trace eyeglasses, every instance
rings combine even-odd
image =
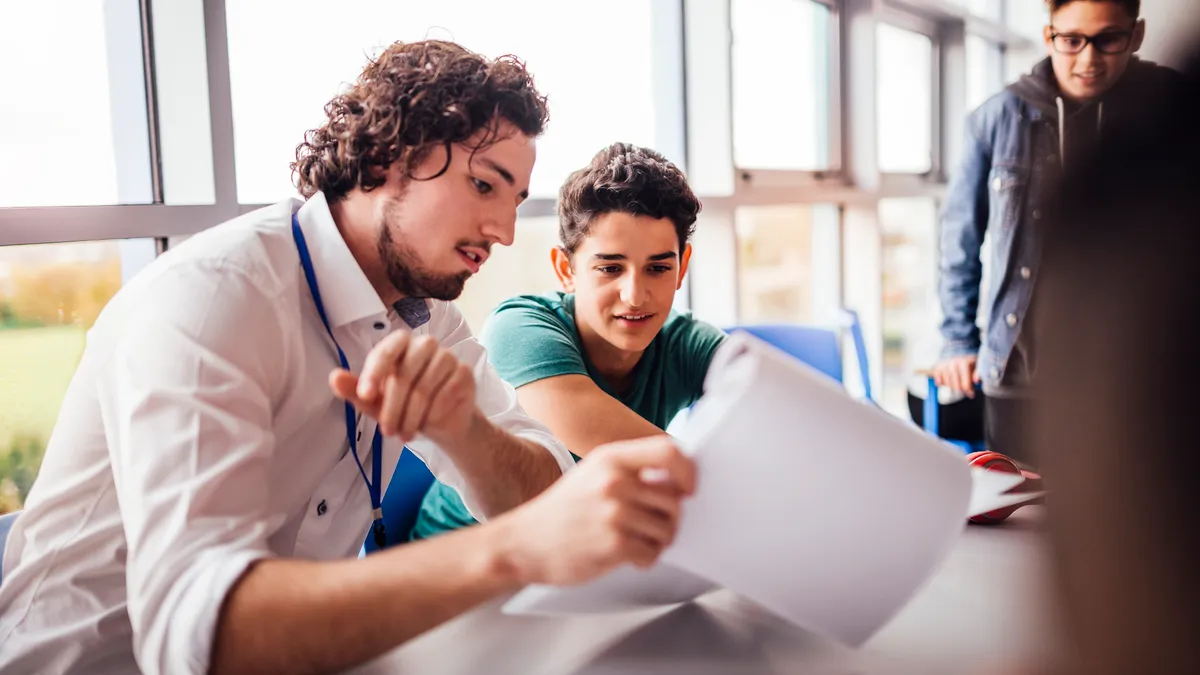
[[[1124,53],[1131,46],[1133,31],[1106,31],[1092,36],[1073,33],[1062,33],[1052,32],[1052,42],[1056,51],[1065,54],[1077,54],[1082,52],[1090,42],[1098,52],[1106,54],[1117,54]]]

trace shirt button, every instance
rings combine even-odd
[[[994,366],[990,368],[989,373],[990,377],[994,380],[998,378],[1000,374],[999,368]]]
[[[383,322],[375,322],[373,327],[377,330],[383,330],[387,327],[386,326]]]
[[[317,506],[316,511],[318,516],[323,516],[327,511],[327,505],[325,500],[322,500]]]
[[[1027,280],[1031,278],[1032,274],[1031,269],[1027,267],[1021,267],[1019,271],[1021,277]]]
[[[1042,216],[1042,211],[1041,213],[1040,209],[1035,209],[1032,214],[1034,219],[1036,220],[1040,220]]]
[[[994,178],[992,185],[994,190],[998,192],[1002,189],[1003,185],[1001,178]]]
[[[1005,318],[1006,324],[1010,327],[1015,327],[1018,322],[1017,315],[1009,313]]]

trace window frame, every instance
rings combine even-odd
[[[826,7],[829,13],[828,26],[826,88],[825,95],[828,126],[828,167],[811,170],[785,169],[768,169],[740,166],[733,162],[737,178],[736,190],[753,191],[756,186],[794,186],[798,187],[835,186],[847,182],[843,166],[844,146],[844,136],[841,122],[843,113],[842,68],[843,35],[841,15],[841,3],[836,0],[793,0],[799,2],[809,2]],[[729,60],[732,65],[732,1],[725,4],[729,13]],[[732,108],[732,68],[730,68],[730,97],[729,104]],[[729,142],[733,143],[733,131]]]
[[[709,228],[715,246],[731,233],[737,208],[756,205],[837,204],[837,224],[828,253],[837,257],[839,270],[821,306],[853,305],[864,322],[871,357],[878,366],[881,353],[871,337],[878,324],[879,225],[875,207],[882,198],[928,196],[942,200],[961,136],[965,77],[961,63],[965,33],[974,34],[1001,48],[1001,73],[1010,51],[1036,49],[1038,42],[1010,27],[1007,0],[998,20],[973,14],[969,8],[942,0],[807,0],[829,7],[831,24],[828,86],[830,167],[815,172],[738,168],[733,161],[731,0],[647,0],[653,3],[656,96],[661,150],[680,160],[704,206],[698,227]],[[264,205],[237,202],[225,0],[138,0],[141,21],[136,28],[142,51],[153,200],[151,204],[59,207],[0,207],[0,246],[108,239],[154,238],[160,252],[176,241]],[[933,41],[931,171],[921,175],[881,173],[876,165],[874,45],[865,44],[879,21],[927,35]],[[720,251],[697,251],[680,304],[721,326],[737,318],[737,270]],[[555,199],[535,197],[520,207],[521,218],[554,215]]]

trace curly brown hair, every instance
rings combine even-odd
[[[322,191],[331,203],[341,199],[356,186],[368,191],[386,183],[385,170],[397,161],[402,161],[407,177],[435,146],[463,143],[485,127],[491,130],[472,151],[477,151],[498,140],[498,121],[507,120],[528,137],[540,136],[548,120],[547,98],[538,92],[531,75],[521,61],[510,55],[491,60],[451,42],[430,40],[410,43],[396,42],[371,61],[350,89],[325,105],[326,121],[318,128],[307,131],[291,166],[296,187],[306,199]],[[449,166],[449,152],[446,165],[428,180],[442,175]]]
[[[563,250],[573,255],[595,218],[606,213],[619,212],[672,220],[677,232],[681,253],[693,231],[701,205],[691,189],[682,171],[660,154],[652,150],[627,143],[615,143],[597,153],[588,166],[571,174],[560,190],[558,209],[559,219],[559,235]]]

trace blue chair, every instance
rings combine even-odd
[[[0,583],[2,583],[3,577],[3,572],[2,565],[3,555],[9,533],[18,516],[21,511],[16,511],[8,514],[0,515]]]
[[[385,548],[408,541],[409,535],[417,520],[424,497],[435,480],[425,463],[407,448],[404,448],[381,504],[386,535]],[[364,553],[369,554],[379,549],[369,531],[364,541]]]
[[[730,328],[726,332],[743,331],[779,349],[839,382],[843,382],[843,365],[837,332],[831,329],[791,324],[740,325]]]
[[[843,361],[838,329],[822,328],[792,324],[762,324],[730,327],[726,332],[743,331],[785,352],[839,382],[844,384]],[[852,310],[843,310],[843,319],[846,327],[850,329],[855,348],[865,400],[874,404],[864,337],[857,313]]]
[[[935,436],[939,436],[939,413],[940,407],[938,393],[938,387],[933,377],[927,377],[927,391],[923,406],[923,426],[926,431]],[[943,439],[962,450],[964,454],[968,454],[986,449],[986,442],[982,439],[973,440],[944,438]]]

